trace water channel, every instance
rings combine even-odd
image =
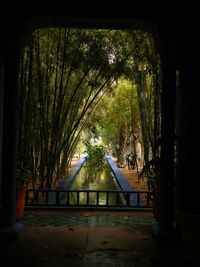
[[[72,190],[121,190],[115,177],[110,168],[108,164],[105,166],[100,170],[92,168],[92,169],[88,167],[87,163],[87,159],[81,169],[76,176],[74,180],[69,189]],[[99,192],[99,196],[98,205],[105,205],[106,203],[106,192]],[[86,204],[87,200],[87,196],[86,192],[80,192],[79,195],[79,201],[80,205],[82,205]],[[96,205],[97,201],[96,197],[96,193],[94,193],[90,192],[89,204],[92,205]],[[108,204],[111,205],[115,205],[116,203],[116,194],[114,193],[110,193],[109,196],[109,200]],[[70,194],[70,204],[75,204],[77,201],[77,194],[72,192]],[[123,194],[121,193],[119,194],[119,198],[117,201],[122,203],[123,199]]]

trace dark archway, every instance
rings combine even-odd
[[[146,29],[151,25],[155,25],[158,36],[159,36],[162,55],[163,73],[162,116],[162,128],[163,148],[162,146],[163,172],[162,179],[160,185],[161,192],[160,197],[160,216],[158,233],[160,237],[166,237],[166,239],[172,234],[173,230],[174,204],[172,195],[172,187],[174,172],[174,165],[173,161],[174,155],[175,113],[176,87],[176,70],[180,69],[180,84],[181,90],[179,94],[181,101],[178,111],[177,120],[179,126],[180,154],[178,159],[176,208],[197,215],[200,213],[199,206],[199,196],[195,178],[198,170],[198,163],[195,154],[194,147],[190,145],[190,140],[195,139],[196,144],[199,146],[199,129],[189,130],[196,124],[194,120],[198,105],[198,100],[196,87],[198,86],[197,77],[197,62],[196,55],[198,51],[197,46],[194,45],[196,41],[196,35],[191,32],[193,22],[184,21],[184,16],[180,14],[179,10],[173,10],[170,21],[161,11],[154,11],[153,8],[139,14],[133,14],[125,13],[123,20],[119,14],[120,10],[110,19],[109,16],[111,11],[106,11],[107,15],[101,16],[94,12],[92,17],[86,12],[84,18],[81,8],[76,13],[69,8],[65,15],[62,10],[40,10],[40,15],[36,11],[34,16],[38,25],[63,25],[93,27],[97,27],[101,26],[126,28],[132,26]],[[17,77],[18,57],[21,43],[28,24],[28,30],[34,24],[30,23],[33,14],[23,13],[19,21],[14,14],[11,21],[1,19],[0,48],[1,71],[3,78],[3,85],[1,82],[1,86],[3,101],[3,111],[1,115],[2,122],[1,175],[1,193],[2,197],[1,220],[1,235],[5,236],[16,236],[21,228],[15,221],[15,193],[16,137]],[[187,180],[190,175],[190,190],[187,190],[188,184]],[[190,173],[189,165],[194,167]],[[63,16],[69,16],[69,19],[63,19]],[[9,28],[9,23],[12,23],[13,27]],[[17,16],[22,13],[18,12]],[[192,117],[193,123],[190,122]],[[34,7],[32,11],[34,14]]]

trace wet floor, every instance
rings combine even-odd
[[[1,267],[11,267],[25,266],[32,267],[41,266],[46,267],[75,266],[86,267],[100,266],[104,267],[117,266],[145,267],[186,266],[187,263],[184,257],[184,249],[173,241],[170,244],[159,246],[152,237],[152,227],[156,227],[157,223],[153,218],[152,213],[110,212],[59,212],[29,211],[18,221],[24,225],[23,231],[16,242],[0,242]]]
[[[48,212],[37,212],[31,211],[33,212],[27,212],[24,217],[18,220],[25,226],[51,226],[81,227],[117,227],[124,228],[131,227],[137,225],[146,225],[150,227],[158,224],[157,223],[150,212],[148,213],[141,213],[143,214],[137,213],[126,213],[120,212],[122,213],[104,212],[105,213],[91,212],[92,213],[85,212],[74,214],[70,214],[63,212],[54,213]]]

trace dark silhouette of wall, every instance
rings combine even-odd
[[[179,210],[184,213],[189,213],[200,216],[200,196],[197,185],[198,167],[198,157],[196,157],[196,149],[198,152],[200,131],[196,126],[199,102],[198,93],[199,84],[198,77],[199,62],[198,57],[199,51],[197,39],[197,25],[196,7],[191,5],[163,3],[154,4],[150,2],[133,3],[129,1],[108,6],[102,2],[94,5],[82,3],[63,6],[56,2],[56,6],[49,3],[45,6],[38,5],[34,2],[29,2],[28,7],[24,4],[19,4],[14,8],[5,4],[0,17],[0,50],[1,76],[4,80],[0,82],[1,92],[0,97],[3,104],[1,116],[1,165],[0,185],[2,206],[1,211],[1,227],[4,237],[11,233],[16,236],[21,228],[15,222],[15,198],[16,130],[17,86],[17,61],[23,41],[28,39],[28,35],[32,27],[52,25],[90,27],[108,27],[129,28],[134,25],[147,30],[154,25],[156,30],[162,57],[163,71],[162,116],[162,131],[163,145],[162,149],[163,165],[163,175],[160,187],[160,211],[159,230],[154,232],[160,239],[167,240],[173,231],[174,209]],[[175,125],[176,123],[180,150],[179,150],[176,181],[177,191],[175,202],[172,193],[174,171],[173,166],[173,148]],[[180,73],[179,88],[177,95],[177,69]],[[176,95],[178,99],[176,122],[175,121],[175,109],[177,101]],[[12,231],[7,232],[8,226]]]

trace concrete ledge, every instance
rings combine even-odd
[[[87,156],[86,156],[82,158],[77,162],[77,163],[73,169],[70,175],[70,177],[67,177],[62,180],[56,188],[57,189],[69,189],[71,186],[75,178],[82,167],[84,163],[87,158]]]
[[[70,189],[71,185],[73,182],[76,176],[82,167],[84,163],[87,158],[87,156],[81,158],[77,163],[73,169],[70,175],[70,177],[65,177],[58,185],[55,189],[65,190]],[[50,197],[49,195],[48,204],[55,204],[55,201],[56,195],[54,192]],[[62,197],[62,193],[60,193],[60,198]]]
[[[130,185],[126,179],[123,175],[118,168],[116,164],[109,155],[105,155],[108,163],[118,183],[121,189],[121,190],[128,191],[132,191],[133,189]]]
[[[124,191],[129,191],[133,192],[134,190],[128,182],[127,180],[120,171],[116,164],[109,155],[106,154],[105,156],[110,167],[112,171],[114,176],[115,176],[116,180],[117,181],[120,188]],[[130,196],[130,205],[135,206],[137,205],[137,193],[131,193]],[[141,200],[140,202],[140,206],[143,206],[144,204]]]

